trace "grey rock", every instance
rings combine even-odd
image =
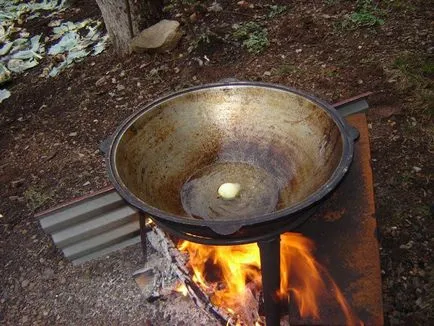
[[[164,52],[175,48],[179,41],[182,36],[179,22],[172,20],[163,20],[158,23],[144,30],[139,34],[133,38],[130,44],[132,51],[139,53],[146,52]]]
[[[53,278],[54,274],[54,270],[50,268],[46,268],[46,270],[45,268],[42,274],[43,279],[47,280]]]
[[[208,9],[209,12],[219,12],[223,10],[222,6],[217,2],[215,0]]]
[[[28,286],[30,282],[29,280],[24,280],[21,282],[21,286],[24,288]]]
[[[99,87],[106,83],[107,79],[107,76],[104,76],[102,77],[95,82],[95,86],[98,87]]]
[[[11,182],[12,187],[15,188],[19,187],[20,186],[24,183],[25,179],[23,178],[21,179],[19,179]]]
[[[76,132],[71,132],[69,135],[69,136],[74,137],[78,135],[78,133]]]

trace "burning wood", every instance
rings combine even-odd
[[[251,244],[236,246],[206,246],[182,240],[177,247],[170,238],[155,226],[148,235],[148,239],[154,247],[167,258],[171,270],[184,285],[176,286],[172,283],[171,288],[190,296],[196,304],[210,315],[228,325],[264,325],[263,321],[259,315],[262,291],[259,249],[256,244]],[[288,302],[290,296],[297,306],[301,317],[316,320],[320,319],[320,299],[326,296],[330,297],[329,289],[331,284],[333,298],[342,311],[347,325],[357,325],[361,324],[353,315],[342,293],[325,270],[313,257],[313,242],[300,234],[286,233],[281,236],[281,284],[279,292],[275,294],[284,302]],[[321,276],[325,274],[325,282]]]
[[[188,294],[199,308],[205,311],[207,314],[228,325],[236,325],[230,320],[232,319],[229,313],[218,307],[212,304],[207,292],[201,290],[200,286],[193,281],[187,266],[187,257],[178,250],[172,240],[162,231],[157,227],[154,226],[151,231],[147,235],[147,237],[152,246],[161,254],[165,257],[166,261],[170,262],[169,273],[173,272],[182,283],[174,282],[171,284],[170,288],[185,295]],[[160,295],[164,296],[167,289],[160,288]]]

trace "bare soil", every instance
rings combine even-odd
[[[220,0],[223,12],[206,12],[212,1],[205,1],[195,5],[177,2],[164,14],[169,18],[181,20],[185,34],[178,47],[170,53],[154,55],[134,54],[119,59],[109,48],[97,57],[89,57],[54,78],[39,78],[43,64],[21,76],[16,76],[8,87],[13,95],[0,105],[0,235],[1,288],[0,322],[7,324],[141,324],[164,325],[179,323],[163,313],[165,303],[145,304],[130,274],[143,264],[139,247],[129,248],[101,260],[74,267],[64,259],[41,229],[33,214],[64,201],[109,186],[104,159],[99,152],[99,144],[114,131],[121,121],[142,105],[160,96],[188,86],[199,85],[230,77],[276,83],[302,89],[330,102],[340,100],[368,91],[374,92],[369,101],[372,108],[368,115],[371,141],[383,279],[384,319],[386,325],[426,325],[434,323],[433,216],[433,84],[433,8],[428,1],[413,0],[378,1],[384,25],[368,27],[341,24],[357,8],[354,1],[250,1],[254,8],[237,5],[235,1]],[[232,38],[232,25],[254,20],[267,28],[270,45],[264,52],[256,55],[250,53]],[[101,15],[94,1],[75,1],[64,17],[75,21]],[[287,10],[271,19],[268,4],[287,4]],[[33,33],[47,33],[46,21],[42,19],[27,28]]]

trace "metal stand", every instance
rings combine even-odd
[[[267,326],[280,326],[280,305],[277,293],[280,287],[280,235],[267,240],[262,240],[257,243],[259,247],[260,252],[262,280],[264,303],[266,322]]]
[[[142,247],[142,251],[145,264],[147,261],[147,238],[146,234],[150,231],[150,229],[146,224],[146,218],[145,214],[140,213],[139,215],[140,231],[141,243]]]

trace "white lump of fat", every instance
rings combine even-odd
[[[239,193],[241,188],[241,185],[237,183],[225,183],[221,185],[218,190],[218,193],[221,198],[225,200],[231,200],[235,198]]]

